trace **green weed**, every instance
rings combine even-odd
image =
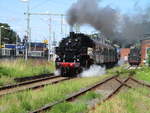
[[[71,103],[66,102],[62,103],[53,107],[51,111],[47,112],[48,113],[80,113],[86,110],[87,108],[85,104],[81,103]]]
[[[26,113],[31,110],[31,111],[36,109],[45,105],[45,104],[52,103],[61,99],[67,98],[68,94],[72,94],[72,93],[80,90],[80,89],[90,85],[106,77],[106,74],[105,76],[89,78],[79,78],[72,80],[66,81],[62,83],[53,85],[50,85],[45,87],[39,91],[26,91],[14,94],[7,95],[2,98],[0,102],[0,106],[3,106],[3,110],[1,110],[1,107],[0,107],[0,111],[3,113],[11,113],[10,111],[15,109],[14,106],[18,107],[16,113],[20,113],[24,112]],[[93,93],[89,93],[88,95],[87,93],[87,98],[85,99],[92,99],[97,97],[97,95]],[[76,110],[80,108],[81,109],[85,107],[76,106]]]
[[[5,60],[0,62],[0,77],[3,78],[3,81],[0,81],[0,85],[4,85],[10,83],[10,81],[8,81],[8,79],[11,80],[8,78],[12,78],[10,79],[12,80],[11,83],[14,83],[13,79],[19,77],[31,76],[36,75],[48,73],[50,73],[54,72],[55,68],[53,67],[55,67],[53,62],[49,62],[40,60],[28,60],[26,63],[23,59],[20,59],[16,60],[9,60],[11,61],[7,60],[5,62]]]
[[[136,89],[131,89],[125,92],[123,92],[121,93],[109,100],[99,106],[97,106],[95,111],[92,111],[92,110],[88,113],[149,113],[150,109],[149,107],[150,105],[150,99],[149,97],[150,93],[149,89],[143,88],[138,88]]]

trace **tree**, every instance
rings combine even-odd
[[[148,51],[147,54],[148,58],[147,59],[148,66],[150,66],[150,51]]]
[[[4,23],[0,23],[0,28],[1,26],[0,30],[1,28],[1,40],[2,44],[7,43],[11,44],[15,44],[16,42],[16,38],[18,43],[19,42],[21,41],[20,38],[15,31],[12,30],[8,24]],[[2,26],[3,26],[3,27],[2,28]]]

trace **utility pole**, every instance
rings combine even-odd
[[[48,60],[49,62],[51,58],[50,54],[52,50],[52,49],[51,43],[52,44],[51,40],[52,42],[51,37],[51,28],[52,30],[51,25],[52,19],[51,21],[51,16],[60,16],[61,18],[61,35],[63,32],[63,17],[67,15],[63,14],[59,14],[49,13],[30,13],[29,11],[30,7],[29,9],[29,3],[28,5],[28,9],[27,13],[24,14],[27,14],[28,20],[27,18],[28,22],[27,20],[27,26],[28,32],[26,32],[29,33],[29,34],[28,34],[27,34],[27,35],[29,39],[29,52],[31,50],[30,46],[31,38],[29,37],[30,35],[29,36],[30,33],[29,31],[31,30],[29,30],[30,28],[29,24],[30,26],[30,16],[33,15],[46,15],[50,16],[49,23],[50,21],[49,26],[49,38],[48,49],[49,47],[48,54]]]
[[[28,42],[27,44],[28,40],[27,42],[28,38],[26,35],[25,40],[25,61],[29,60],[28,59]]]
[[[23,14],[27,14],[27,32],[26,30],[27,35],[27,39],[25,43],[25,48],[26,46],[25,51],[25,59],[27,62],[28,56],[28,45],[29,47],[29,52],[31,49],[31,43],[30,30],[30,12],[29,14],[30,10],[30,1],[28,0],[21,0],[22,2],[26,2],[27,4],[27,9],[26,13]],[[29,46],[28,44],[29,41]]]
[[[50,61],[51,57],[50,55],[51,51],[51,17],[50,15],[49,22],[49,36],[48,49],[49,47],[48,52],[48,61]]]
[[[28,0],[27,5],[27,33],[29,44],[31,40],[30,37],[30,12],[29,14],[30,10],[30,4]],[[30,45],[29,47],[29,52],[30,50]]]
[[[18,45],[17,47],[18,44],[17,41],[18,43],[18,36],[16,32],[16,56],[17,58],[17,54],[18,50],[17,52],[18,48],[17,49]]]
[[[31,50],[31,43],[30,30],[30,12],[29,14],[30,10],[30,1],[28,1],[27,4],[27,34],[26,47],[26,52],[25,59],[27,62],[28,58],[28,52],[32,51]]]
[[[59,14],[49,13],[30,13],[29,10],[30,12],[29,3],[28,5],[28,9],[27,13],[24,14],[27,14],[28,18],[27,25],[28,25],[27,29],[29,30],[30,28],[29,24],[30,26],[30,16],[33,15],[42,15],[55,16],[60,16],[61,18],[61,23],[60,21],[61,25],[61,34],[63,34],[63,18],[68,15],[63,14]],[[29,42],[30,42],[31,38],[29,38]],[[30,45],[31,44],[29,44],[29,45]],[[30,49],[30,46],[29,47]]]
[[[55,32],[53,32],[53,35],[52,46],[53,57],[53,61],[55,57],[55,53],[54,55],[55,51],[54,53],[56,45],[55,35]]]
[[[55,34],[55,32],[53,32],[53,45],[56,46]]]
[[[61,34],[63,34],[63,16],[65,15],[61,14]]]
[[[2,37],[1,27],[1,25],[0,28],[0,47],[1,49]]]

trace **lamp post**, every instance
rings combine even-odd
[[[51,17],[50,15],[49,22],[49,36],[48,49],[48,61],[52,60],[51,59],[51,55],[50,57],[51,51]]]
[[[29,51],[31,51],[31,44],[30,31],[30,12],[29,14],[30,10],[30,4],[29,0],[21,0],[22,2],[26,2],[27,4],[27,10],[25,14],[27,14],[27,32],[26,30],[27,34],[27,40],[25,46],[26,44],[26,48],[25,52],[26,50],[25,55],[25,59],[27,62],[28,56],[28,49],[27,44],[29,41]]]
[[[16,32],[16,58],[18,54],[18,36]]]
[[[1,47],[1,26],[0,28],[0,49]]]

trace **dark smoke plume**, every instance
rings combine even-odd
[[[149,18],[150,19],[148,15],[149,11],[147,10],[143,12],[143,15],[141,11],[139,14],[138,14],[130,16],[125,16],[124,14],[123,20],[124,24],[123,22],[121,34],[122,36],[119,38],[122,39],[124,42],[124,44],[129,43],[133,43],[138,40],[141,40],[145,38],[144,36],[147,34],[150,34],[150,22]]]
[[[68,16],[67,20],[71,27],[72,26],[75,24],[80,24],[80,25],[84,24],[88,24],[92,26],[97,30],[98,30],[102,33],[107,37],[111,38],[114,40],[116,40],[122,42],[122,45],[126,46],[125,45],[136,41],[137,40],[141,40],[143,39],[145,34],[150,34],[150,15],[149,17],[150,12],[150,8],[148,8],[145,10],[141,10],[137,13],[133,15],[126,15],[122,14],[117,10],[114,9],[109,6],[104,7],[100,7],[97,0],[78,0],[77,2],[72,5],[68,12]],[[137,8],[136,6],[135,10]]]
[[[68,19],[69,24],[72,26],[77,23],[78,24],[88,24],[92,26],[97,30],[101,31],[102,32],[107,36],[108,36],[113,34],[115,29],[114,29],[116,25],[118,19],[117,18],[117,14],[116,10],[112,9],[111,7],[107,6],[103,8],[98,6],[98,4],[97,0],[78,0],[76,4],[75,2],[70,9],[68,13],[69,16]]]

